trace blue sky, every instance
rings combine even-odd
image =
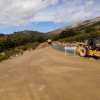
[[[47,32],[63,27],[68,26],[68,25],[80,22],[98,17],[100,16],[100,1],[98,0],[8,0],[0,0],[0,33],[9,34],[13,33],[14,32],[26,30],[30,30],[42,32]]]
[[[70,25],[71,24],[65,23],[54,23],[53,21],[50,21],[46,22],[37,22],[39,23],[35,22],[32,22],[31,24],[24,26],[4,26],[3,28],[1,24],[2,29],[1,27],[0,32],[0,33],[11,34],[14,32],[26,30],[27,30],[31,31],[29,30],[34,31],[38,31],[44,33],[57,29],[63,27]]]

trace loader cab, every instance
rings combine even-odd
[[[98,38],[89,38],[87,42],[87,43],[89,50],[95,50],[98,44],[100,47],[100,39]]]

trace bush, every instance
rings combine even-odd
[[[22,50],[34,49],[41,43],[37,42],[32,42],[34,43],[29,43],[25,44],[22,48]]]
[[[83,33],[79,35],[73,37],[61,39],[57,40],[60,42],[73,42],[77,41],[78,42],[82,42],[86,39],[91,38],[100,38],[100,32],[98,31],[94,32],[88,33]]]
[[[0,56],[0,61],[7,59],[9,59],[9,57],[7,56]]]
[[[65,31],[63,31],[59,34],[53,36],[53,40],[56,41],[60,39],[69,38],[77,35],[82,34],[82,32],[74,30],[75,29],[68,29]]]
[[[97,30],[94,26],[88,26],[85,31],[85,33],[88,33],[93,32]]]
[[[53,35],[53,40],[56,41],[59,39],[59,34],[58,34],[54,36]]]
[[[46,38],[42,36],[37,36],[35,40],[36,41],[40,43],[47,41],[46,40]]]
[[[33,49],[34,49],[41,43],[37,42],[34,42],[32,48]]]
[[[100,27],[97,29],[100,30]]]
[[[5,55],[9,57],[19,53],[19,51],[14,49],[9,49],[11,50],[6,50],[4,51]]]
[[[79,34],[79,32],[78,32],[73,29],[69,29],[65,31],[62,31],[59,35],[59,37],[60,39],[68,37],[72,37]]]
[[[27,50],[29,48],[25,46],[21,46],[23,47],[20,49],[25,50]]]
[[[38,35],[40,36],[36,35],[36,36],[33,34],[34,35],[30,34],[30,33],[25,35],[25,34],[22,33],[24,32],[16,32],[18,33],[14,32],[16,33],[9,35],[4,38],[6,39],[1,40],[0,43],[0,52],[3,52],[5,50],[11,50],[9,49],[14,48],[18,46],[22,46],[28,43],[32,43],[36,41],[40,43],[45,42],[47,38],[48,37],[44,37],[47,35],[40,35],[42,36]],[[28,48],[23,48],[26,49]]]
[[[0,58],[2,55],[3,54],[0,54]]]

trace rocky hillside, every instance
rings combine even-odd
[[[66,30],[72,28],[79,31],[84,31],[85,30],[87,26],[92,25],[90,26],[95,26],[96,28],[100,27],[100,17],[98,17],[96,18],[91,20],[87,20],[83,22],[78,23],[70,25],[66,27],[60,28],[56,30],[46,33],[49,34],[57,34],[61,33],[61,32]]]

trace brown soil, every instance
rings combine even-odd
[[[21,56],[15,57],[12,59],[10,59],[5,62],[0,64],[0,100],[100,100],[100,62],[91,60],[76,56],[74,58],[74,56],[70,54],[66,56],[65,55],[64,53],[53,49],[49,46],[43,49],[42,49],[31,51]]]

